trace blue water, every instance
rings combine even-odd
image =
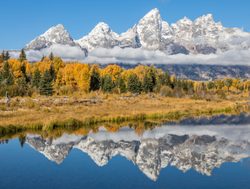
[[[147,177],[130,161],[123,157],[119,156],[114,157],[106,166],[100,167],[95,164],[88,155],[74,148],[60,166],[46,159],[43,155],[39,153],[26,144],[21,148],[18,140],[14,139],[7,144],[0,144],[0,189],[81,189],[85,188],[92,189],[172,189],[209,189],[213,188],[218,189],[250,189],[250,159],[244,159],[237,163],[225,163],[219,168],[214,169],[212,176],[205,176],[193,170],[184,173],[174,167],[168,167],[163,169],[157,181],[152,181]]]

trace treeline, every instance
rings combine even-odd
[[[250,81],[233,78],[227,78],[213,81],[203,82],[180,79],[160,69],[157,69],[153,66],[146,66],[140,65],[132,69],[124,69],[117,65],[109,65],[105,68],[101,68],[97,65],[84,64],[77,62],[63,62],[61,58],[55,57],[52,52],[48,57],[43,57],[40,62],[32,63],[28,63],[24,49],[22,50],[18,59],[10,59],[9,52],[3,52],[0,56],[0,95],[5,96],[7,91],[10,96],[30,96],[34,94],[49,95],[67,95],[79,91],[85,92],[100,91],[106,93],[126,93],[128,92],[136,94],[145,93],[159,93],[164,96],[173,96],[177,97],[190,96],[199,97],[203,98],[210,94],[217,94],[224,98],[227,93],[237,93],[248,92],[250,89]]]

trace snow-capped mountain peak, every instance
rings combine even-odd
[[[137,25],[137,28],[138,36],[140,40],[142,47],[146,49],[155,50],[159,49],[161,46],[161,41],[162,23],[162,19],[160,13],[158,9],[153,9],[142,18]]]
[[[195,42],[201,44],[205,44],[215,46],[218,41],[220,36],[223,34],[224,30],[224,29],[221,23],[220,22],[216,23],[213,18],[212,14],[206,14],[208,15],[204,15],[198,18],[194,21],[193,32],[193,37],[195,40]]]
[[[107,24],[103,22],[99,22],[95,27],[87,36],[85,36],[78,40],[76,40],[76,44],[77,43],[83,48],[85,48],[89,50],[90,51],[94,50],[96,48],[101,48],[99,47],[106,48],[112,48],[117,45],[119,44],[117,39],[119,35],[112,31],[108,24]]]
[[[157,20],[160,16],[161,17],[159,9],[155,8],[153,9],[146,14],[143,18],[144,19],[151,19],[153,16],[153,18],[157,18]]]
[[[62,24],[58,24],[58,25],[52,27],[43,34],[33,40],[28,44],[26,45],[26,49],[41,50],[41,49],[49,47],[54,44],[67,45],[74,46],[76,45],[73,40],[69,33],[64,27]]]
[[[99,22],[101,23],[98,23],[95,27],[90,33],[90,34],[94,34],[99,32],[104,33],[110,33],[111,32],[111,28],[110,27],[107,23],[103,22]]]
[[[172,27],[174,34],[176,42],[181,44],[185,46],[186,46],[186,43],[192,43],[192,37],[193,27],[193,23],[189,18],[185,17],[181,19],[174,24],[172,24]]]
[[[214,19],[212,14],[210,13],[207,14],[202,16],[197,19],[202,20],[213,21],[214,23]]]
[[[203,27],[205,28],[206,26],[209,31],[210,27],[216,27],[221,30],[223,29],[223,27],[221,23],[219,22],[215,22],[212,14],[206,14],[208,15],[204,15],[200,17],[199,17],[194,21],[194,25],[197,26]]]
[[[29,43],[26,47],[26,49],[39,50],[50,47],[54,44],[76,46],[85,49],[90,52],[98,48],[103,48],[110,49],[115,47],[126,48],[141,48],[154,51],[159,50],[169,55],[176,54],[207,54],[223,52],[231,50],[235,50],[250,49],[250,33],[238,28],[227,28],[222,25],[222,23],[215,21],[213,15],[209,13],[198,18],[193,21],[189,18],[185,17],[170,25],[167,21],[162,20],[159,9],[155,8],[150,11],[136,24],[125,32],[119,35],[112,30],[109,25],[103,22],[98,23],[90,32],[89,34],[75,41],[71,38],[70,34],[65,30],[64,26],[60,24],[51,28],[46,32]]]
[[[193,21],[192,23],[192,20],[185,16],[181,19],[179,20],[178,20],[176,24],[181,25],[181,24],[184,25],[192,25]]]

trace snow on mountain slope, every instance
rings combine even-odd
[[[85,48],[89,50],[90,51],[94,50],[96,48],[113,48],[113,47],[118,45],[119,44],[118,39],[118,34],[117,34],[111,30],[111,29],[106,23],[102,22],[98,23],[95,28],[86,36],[80,39],[75,41],[77,43],[83,48]]]
[[[187,17],[183,17],[185,18],[181,19],[174,24],[172,24],[172,28],[174,33],[175,42],[176,41],[184,45],[189,45],[187,44],[192,43],[192,38],[193,26],[193,22],[189,19]]]
[[[134,28],[130,28],[127,32],[122,33],[119,37],[119,43],[120,41],[119,47],[124,48],[137,48],[141,47],[141,45],[140,40],[138,35],[136,26],[132,27]]]
[[[28,50],[32,49],[33,50],[40,50],[51,46],[54,44],[67,45],[74,46],[76,45],[74,41],[63,25],[59,24],[59,25],[52,27],[47,31],[43,34],[33,40],[28,44],[26,45],[26,49]]]
[[[174,40],[174,34],[173,30],[169,24],[167,22],[163,21],[162,23],[162,27],[161,40],[162,44],[166,45],[173,42]]]
[[[161,44],[162,26],[162,21],[160,13],[158,9],[154,9],[151,11],[142,18],[136,26],[138,34],[142,47],[148,49],[152,50],[156,50],[160,49]]]
[[[140,48],[144,50],[155,51],[163,51],[166,55],[181,54],[210,54],[223,53],[232,50],[246,50],[250,49],[250,33],[246,32],[238,28],[227,28],[222,25],[222,23],[215,21],[212,14],[209,14],[199,17],[193,21],[186,17],[172,24],[171,25],[162,19],[158,9],[153,9],[148,13],[136,24],[125,32],[120,35],[112,31],[108,24],[101,22],[87,35],[77,40],[73,40],[69,33],[65,29],[62,25],[58,25],[51,28],[49,30],[26,45],[27,50],[39,50],[55,45],[61,45],[76,46],[91,52],[98,48],[110,49],[117,47],[122,49],[127,48]]]

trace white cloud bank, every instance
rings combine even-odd
[[[186,55],[182,54],[174,55],[167,55],[160,51],[151,51],[140,49],[135,49],[129,48],[125,49],[117,48],[112,49],[97,49],[90,53],[88,57],[84,61],[88,63],[124,63],[135,64],[139,63],[146,64],[198,64],[221,65],[245,65],[250,66],[250,50],[234,50],[228,51],[224,53],[219,54],[201,55],[202,54],[196,55]]]
[[[233,50],[218,54],[202,55],[186,55],[182,54],[174,55],[167,55],[160,51],[150,51],[142,49],[136,49],[130,48],[122,49],[118,47],[111,49],[106,49],[102,48],[96,49],[89,53],[88,57],[85,56],[85,52],[79,47],[66,46],[58,45],[54,45],[49,48],[44,49],[40,51],[36,51],[32,50],[26,52],[27,56],[30,61],[36,61],[41,59],[43,55],[47,55],[53,52],[55,56],[61,56],[65,61],[72,60],[76,60],[87,63],[99,63],[103,64],[114,63],[118,63],[139,64],[137,63],[146,64],[196,64],[219,65],[245,65],[250,66],[250,50]],[[18,57],[19,53],[17,52],[12,52],[11,55],[13,57]]]
[[[84,60],[85,56],[85,52],[79,47],[75,46],[63,45],[52,45],[51,47],[40,50],[41,51],[36,50],[32,50],[26,51],[26,54],[29,61],[39,61],[44,56],[48,56],[52,51],[55,56],[58,56],[67,61],[76,60],[80,61]],[[19,54],[19,52],[10,52],[10,55],[15,58],[18,58]]]

